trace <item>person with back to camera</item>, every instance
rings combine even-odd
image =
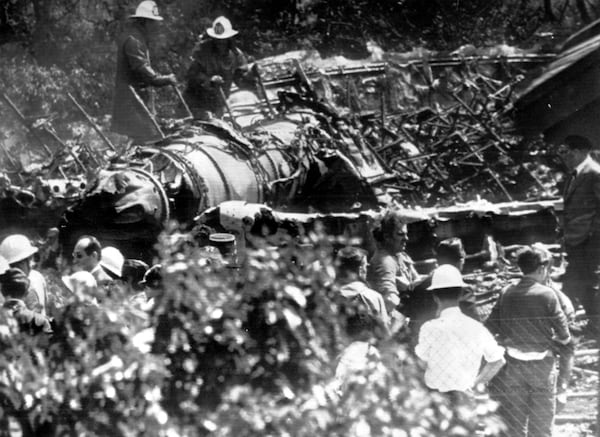
[[[345,247],[338,252],[336,260],[336,281],[340,288],[340,294],[350,300],[357,300],[366,307],[369,312],[380,320],[385,329],[389,327],[389,318],[383,298],[379,293],[369,287],[366,283],[367,260],[366,253],[360,249],[355,247]]]
[[[500,343],[506,347],[506,365],[492,382],[490,389],[493,396],[500,404],[499,412],[508,427],[506,437],[551,437],[555,411],[556,374],[554,348],[557,343],[564,346],[572,342],[565,314],[560,305],[555,291],[543,284],[546,278],[546,261],[540,252],[528,246],[517,254],[517,263],[523,274],[522,279],[517,283],[509,286],[501,294],[487,321],[487,325],[492,333],[496,334]]]
[[[409,323],[412,339],[416,340],[420,327],[426,322],[436,317],[437,313],[437,305],[432,293],[428,291],[431,281],[432,276],[428,275],[425,279],[418,287],[416,291],[410,295],[406,304],[406,308],[405,312],[410,319]],[[466,256],[465,250],[461,238],[449,238],[441,241],[436,246],[435,251],[437,266],[446,265],[452,265],[462,272]],[[459,306],[464,313],[472,317],[471,311],[465,311],[471,308],[472,292],[470,286],[465,286],[459,302]]]
[[[439,308],[439,315],[422,325],[415,350],[416,355],[425,362],[425,382],[428,387],[451,396],[460,396],[484,385],[494,377],[504,364],[504,348],[498,345],[493,336],[483,324],[463,314],[459,307],[459,300],[466,285],[463,281],[460,271],[452,265],[444,264],[434,270],[431,283],[428,289],[432,294]]]

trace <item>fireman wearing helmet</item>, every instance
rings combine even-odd
[[[21,234],[14,234],[6,237],[0,244],[0,256],[6,260],[11,268],[15,268],[20,270],[26,275],[29,280],[29,288],[24,300],[27,307],[44,315],[46,315],[48,303],[47,283],[41,273],[33,269],[31,265],[33,255],[37,253],[38,249],[32,245],[28,237]]]
[[[129,16],[130,25],[120,37],[118,43],[117,63],[112,118],[112,131],[128,136],[136,142],[145,142],[160,139],[160,134],[155,127],[138,98],[146,104],[150,101],[150,88],[177,84],[174,74],[162,75],[156,72],[151,66],[148,45],[149,38],[157,32],[157,24],[163,20],[154,1],[144,0],[138,6],[134,15]],[[135,94],[131,92],[130,85],[135,90]]]
[[[240,49],[234,45],[234,36],[239,33],[232,28],[231,22],[225,17],[221,16],[215,19],[211,28],[206,29],[206,35],[202,37],[192,55],[192,62],[186,74],[186,83],[185,97],[195,118],[207,119],[213,116],[222,117],[225,105],[224,98],[228,97],[233,82],[240,88],[254,89],[255,85],[254,77],[255,69],[249,70],[246,57]]]

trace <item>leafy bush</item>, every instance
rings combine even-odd
[[[81,299],[69,300],[56,320],[57,329],[49,345],[43,337],[29,338],[17,333],[11,321],[2,315],[0,329],[3,353],[0,359],[0,423],[7,427],[7,416],[19,422],[24,435],[60,435],[73,432],[89,435],[155,435],[268,436],[417,435],[472,435],[481,420],[496,430],[498,425],[485,404],[477,409],[467,404],[450,405],[445,397],[430,393],[424,386],[419,365],[405,347],[392,342],[380,344],[381,362],[374,362],[351,382],[350,389],[338,397],[330,389],[337,356],[348,340],[344,334],[345,306],[332,283],[331,245],[325,238],[312,237],[313,250],[303,250],[290,242],[279,251],[263,246],[251,251],[240,269],[204,264],[205,255],[177,233],[163,236],[161,249],[166,293],[157,299],[150,317],[121,294],[105,297],[98,308]]]

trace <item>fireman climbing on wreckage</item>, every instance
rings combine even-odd
[[[214,20],[212,27],[207,29],[192,55],[192,62],[186,74],[186,84],[185,97],[195,118],[208,119],[214,116],[220,118],[223,114],[227,99],[233,83],[242,88],[255,89],[256,66],[250,69],[245,54],[234,44],[234,38],[239,32],[233,29],[231,22],[226,17],[220,16]]]
[[[160,133],[152,121],[151,114],[147,113],[147,104],[152,108],[151,87],[159,87],[177,84],[174,74],[162,75],[156,72],[151,66],[148,45],[148,40],[156,33],[158,24],[163,20],[154,1],[144,0],[138,6],[135,13],[129,17],[129,26],[119,38],[112,117],[112,130],[116,132],[127,136],[135,142],[145,142],[160,139]]]

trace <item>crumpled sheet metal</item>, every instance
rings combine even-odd
[[[525,202],[509,202],[494,204],[487,202],[480,202],[479,205],[467,204],[444,208],[413,209],[399,208],[398,210],[408,224],[425,221],[444,222],[455,220],[460,220],[467,216],[476,216],[483,217],[491,214],[500,216],[517,217],[532,215],[542,210],[551,209],[562,211],[562,200],[547,200],[549,201]],[[358,220],[362,218],[368,218],[374,221],[380,220],[386,210],[367,210],[356,213],[292,213],[274,210],[269,206],[262,204],[250,203],[242,201],[228,201],[206,211],[195,219],[196,222],[203,222],[203,217],[212,215],[218,208],[220,224],[226,229],[233,231],[241,231],[244,227],[243,218],[252,218],[263,210],[271,212],[273,216],[280,221],[290,221],[300,223],[307,223],[326,218],[339,218],[353,220]]]
[[[97,195],[106,194],[114,196],[114,210],[118,215],[118,223],[130,223],[142,220],[143,216],[147,215],[160,217],[162,206],[160,196],[155,187],[149,180],[142,175],[131,170],[101,170],[98,175],[98,180],[93,190],[86,194],[90,197]]]

